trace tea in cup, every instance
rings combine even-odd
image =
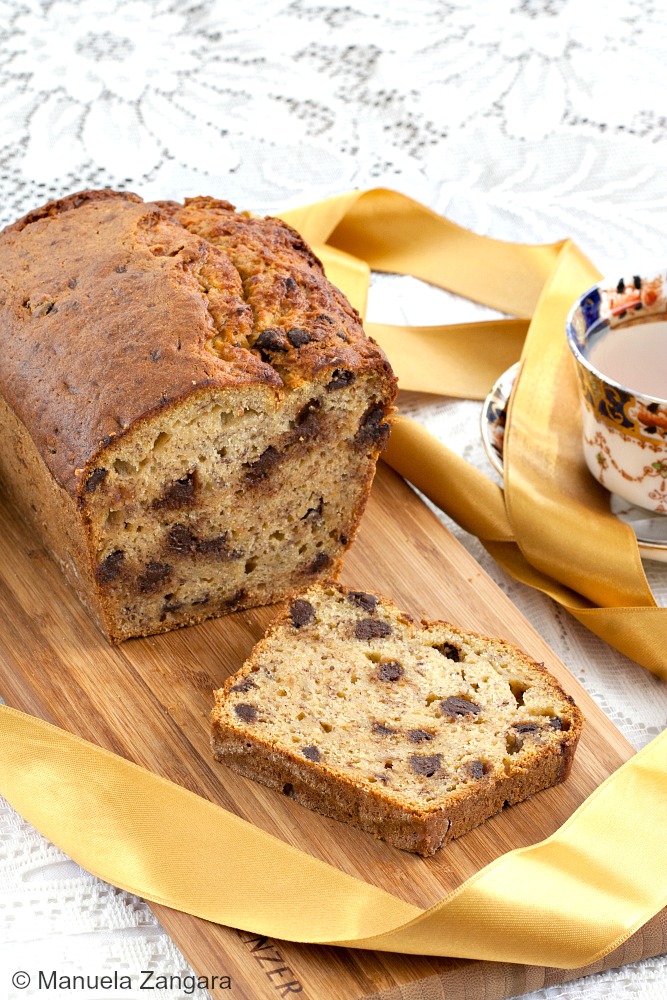
[[[596,479],[611,492],[634,504],[655,512],[667,514],[667,271],[624,277],[615,282],[602,281],[579,298],[568,315],[566,326],[567,338],[576,363],[583,419],[583,449],[587,466]]]

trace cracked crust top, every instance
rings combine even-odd
[[[328,369],[332,385],[373,367],[393,383],[391,370],[381,350],[364,334],[358,314],[324,276],[321,264],[294,230],[277,219],[253,219],[236,213],[229,203],[208,198],[187,199],[183,207],[173,202],[145,203],[135,195],[105,190],[81,192],[34,210],[0,234],[0,350],[0,393],[25,425],[56,480],[75,497],[97,453],[147,415],[206,387],[234,387],[254,383],[278,395]]]

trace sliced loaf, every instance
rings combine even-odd
[[[243,774],[276,789],[317,812],[354,825],[399,848],[427,855],[510,805],[563,780],[568,775],[582,725],[582,714],[547,669],[507,642],[465,632],[443,622],[415,622],[386,598],[325,583],[313,586],[291,602],[287,613],[277,619],[243,666],[217,693],[212,719],[212,746],[216,758]]]

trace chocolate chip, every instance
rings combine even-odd
[[[300,439],[309,438],[318,433],[320,429],[320,416],[321,402],[316,399],[310,399],[299,412],[296,417],[295,422],[298,428],[298,433],[297,437]]]
[[[326,386],[327,391],[333,391],[347,387],[356,381],[356,374],[347,370],[337,369],[332,372],[332,378]]]
[[[281,455],[273,446],[269,446],[253,463],[244,463],[245,475],[246,483],[254,484],[266,478],[273,467],[280,461]]]
[[[436,754],[432,756],[411,755],[409,758],[410,765],[416,773],[428,777],[432,777],[440,767],[442,754]]]
[[[225,607],[231,609],[235,607],[246,597],[246,590],[242,588],[237,590],[233,595],[224,602]],[[208,600],[208,597],[205,599]]]
[[[285,277],[285,287],[288,292],[294,292],[298,287],[296,282],[291,276]]]
[[[557,716],[553,716],[548,719],[549,726],[556,730],[562,730],[562,720]]]
[[[322,516],[324,505],[323,497],[320,497],[317,507],[309,508],[306,512],[300,519],[301,521],[313,522],[317,521]]]
[[[256,683],[249,677],[247,677],[235,685],[231,687],[231,691],[236,691],[246,693],[251,689],[257,687]]]
[[[258,349],[263,353],[266,352],[270,353],[275,352],[285,352],[287,349],[283,335],[279,330],[272,328],[267,328],[259,334],[255,342],[254,347]]]
[[[481,779],[484,774],[484,763],[480,760],[475,760],[466,764],[466,768],[471,777],[477,780]]]
[[[625,292],[625,283],[622,277],[618,282],[617,287],[617,293],[622,294]]]
[[[127,270],[127,265],[119,265],[119,266],[115,268],[115,272],[120,274],[121,273],[125,273]]]
[[[117,578],[120,573],[124,559],[124,552],[121,550],[116,550],[108,555],[97,567],[97,578],[99,582],[105,584],[110,582]]]
[[[380,680],[391,682],[398,680],[404,673],[403,668],[399,662],[395,661],[388,661],[390,662],[381,663],[378,670],[378,676]]]
[[[353,439],[354,445],[359,448],[366,448],[370,445],[374,445],[382,449],[386,443],[390,432],[390,427],[388,423],[384,423],[385,412],[382,407],[371,404],[362,417],[357,431]]]
[[[339,543],[344,546],[348,546],[349,539],[347,535],[343,534],[342,533],[339,537]]]
[[[167,535],[167,545],[170,550],[179,554],[190,554],[215,555],[230,560],[242,558],[244,554],[239,550],[227,548],[227,533],[225,532],[218,536],[206,539],[198,539],[191,529],[185,525],[178,523],[172,526]]]
[[[460,649],[453,644],[446,642],[433,646],[434,650],[435,649],[445,657],[455,662],[459,662],[460,658]]]
[[[223,558],[226,560],[231,560],[243,558],[244,554],[241,550],[228,548],[226,540],[228,533],[224,532],[220,535],[205,539],[197,540],[196,549],[199,554],[206,555],[215,555]]]
[[[441,709],[444,715],[454,718],[462,717],[468,715],[478,715],[481,710],[479,706],[461,697],[453,696],[446,699],[441,702]]]
[[[234,710],[237,716],[245,722],[255,722],[257,715],[257,710],[255,706],[248,704],[242,703],[234,706]]]
[[[156,561],[150,561],[145,567],[143,574],[137,576],[137,583],[141,593],[149,593],[157,589],[169,576],[171,572],[171,567],[167,564]]]
[[[524,734],[534,733],[538,731],[539,728],[537,724],[533,723],[514,723],[513,726],[517,733]]]
[[[294,348],[299,348],[311,342],[313,338],[309,332],[301,328],[292,328],[287,333],[287,339]]]
[[[159,360],[160,356],[160,350],[156,348],[150,351],[150,360],[155,363]]]
[[[185,525],[178,523],[172,526],[167,535],[167,544],[170,549],[180,554],[189,553],[194,553],[196,550],[196,538],[192,531]]]
[[[290,606],[289,612],[294,628],[300,628],[309,624],[315,619],[315,610],[312,604],[306,600],[302,599],[296,599]]]
[[[376,595],[363,592],[350,592],[347,596],[348,600],[368,613],[371,614],[375,612],[379,599]]]
[[[372,725],[372,732],[379,735],[389,735],[394,734],[398,731],[381,723],[375,722]]]
[[[152,507],[156,509],[176,509],[190,505],[193,501],[196,488],[196,473],[193,471],[165,488],[161,497],[152,502]]]
[[[408,731],[408,736],[411,742],[417,743],[430,741],[434,738],[434,734],[428,732],[422,729],[414,729]]]
[[[311,574],[315,574],[320,572],[331,564],[331,558],[327,553],[319,552],[315,557],[306,571]]]
[[[104,481],[108,474],[108,470],[105,468],[96,468],[85,481],[84,486],[84,492],[94,492],[99,484]]]
[[[319,762],[321,758],[320,750],[315,746],[307,746],[302,749],[303,756],[307,759],[313,762]]]
[[[76,288],[78,284],[78,280],[75,278],[72,278],[68,279],[67,284],[68,288],[72,290]]]
[[[362,640],[369,640],[380,637],[385,637],[391,634],[391,628],[389,624],[381,620],[367,618],[359,620],[355,624],[354,633],[356,638]]]

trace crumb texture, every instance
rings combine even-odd
[[[218,759],[331,817],[353,823],[399,847],[428,854],[503,808],[563,779],[568,773],[581,726],[581,714],[547,670],[507,643],[464,632],[444,622],[416,624],[385,598],[332,585],[315,585],[292,601],[288,614],[275,623],[241,670],[217,693],[213,719],[213,748]]]

